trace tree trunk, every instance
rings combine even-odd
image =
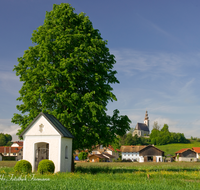
[[[74,158],[73,153],[72,155],[71,168],[71,172],[74,172],[75,171]]]

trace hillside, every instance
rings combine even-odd
[[[174,153],[181,149],[185,148],[200,147],[200,142],[194,141],[195,140],[190,140],[190,143],[180,143],[170,144],[158,146],[156,145],[154,146],[165,152],[165,155],[169,154],[174,155],[176,154]]]

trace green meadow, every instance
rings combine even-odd
[[[185,148],[200,147],[200,142],[194,141],[195,140],[190,140],[190,143],[177,143],[164,145],[158,146],[156,144],[156,147],[165,152],[165,155],[169,154],[174,155],[176,154],[174,153],[181,149]]]
[[[112,163],[76,163],[76,171],[73,173],[64,173],[48,174],[42,175],[36,172],[32,174],[14,174],[13,166],[7,167],[1,165],[4,161],[0,163],[0,189],[33,189],[37,190],[50,189],[70,189],[75,190],[79,189],[83,190],[94,189],[110,190],[115,189],[153,189],[151,190],[160,189],[167,189],[200,189],[200,162],[192,163],[181,162],[181,163],[176,162],[168,163],[124,163],[120,162]]]

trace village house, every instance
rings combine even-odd
[[[36,171],[38,166],[39,162],[44,159],[48,159],[53,161],[55,166],[55,172],[62,172],[71,171],[72,154],[72,140],[74,137],[54,116],[46,113],[41,112],[31,123],[20,135],[24,139],[23,144],[23,159],[28,161],[31,163],[33,171]]]
[[[192,150],[194,150],[196,153],[196,157],[199,161],[200,157],[200,147],[193,147]]]
[[[119,158],[119,154],[120,150],[117,149],[115,152],[114,148],[110,145],[107,147],[103,147],[101,144],[99,147],[99,145],[94,148],[89,156],[89,161],[92,162],[98,162],[100,161],[105,162],[103,161],[108,162],[112,162],[113,160],[117,160]]]
[[[148,113],[147,110],[145,115],[144,122],[145,123],[137,123],[132,135],[133,135],[133,136],[137,134],[138,137],[148,136],[150,134],[149,125],[149,120]]]
[[[189,161],[189,162],[193,161],[197,161],[197,159],[196,152],[193,150],[189,148],[185,148],[180,150],[176,152],[175,153],[175,161]]]
[[[10,146],[13,147],[23,147],[23,141],[14,141],[12,145]]]
[[[136,146],[130,145],[132,146],[121,146],[122,160],[127,160],[141,162],[163,162],[163,160],[164,152],[161,150],[151,145],[145,146]]]
[[[89,155],[89,161],[92,162],[111,162],[116,159],[116,157],[107,153],[103,153],[101,154],[95,154]]]
[[[21,141],[16,141],[10,146],[0,146],[0,152],[2,156],[2,160],[4,156],[6,161],[6,159],[10,160],[14,160],[13,159],[17,161],[23,159],[23,142]]]

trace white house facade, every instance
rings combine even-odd
[[[56,118],[52,115],[41,112],[33,121],[23,132],[20,136],[22,136],[24,140],[23,145],[23,159],[28,161],[31,163],[33,171],[36,171],[38,166],[39,162],[44,159],[48,159],[53,161],[55,166],[55,172],[62,172],[71,171],[72,151],[72,142],[73,136]]]
[[[163,160],[164,152],[161,150],[151,145],[145,146],[136,146],[130,145],[132,146],[121,146],[122,160],[127,160],[141,162],[163,162]]]
[[[143,156],[141,156],[140,157],[139,152],[122,152],[122,160],[128,160],[140,162],[144,162],[144,160]]]

